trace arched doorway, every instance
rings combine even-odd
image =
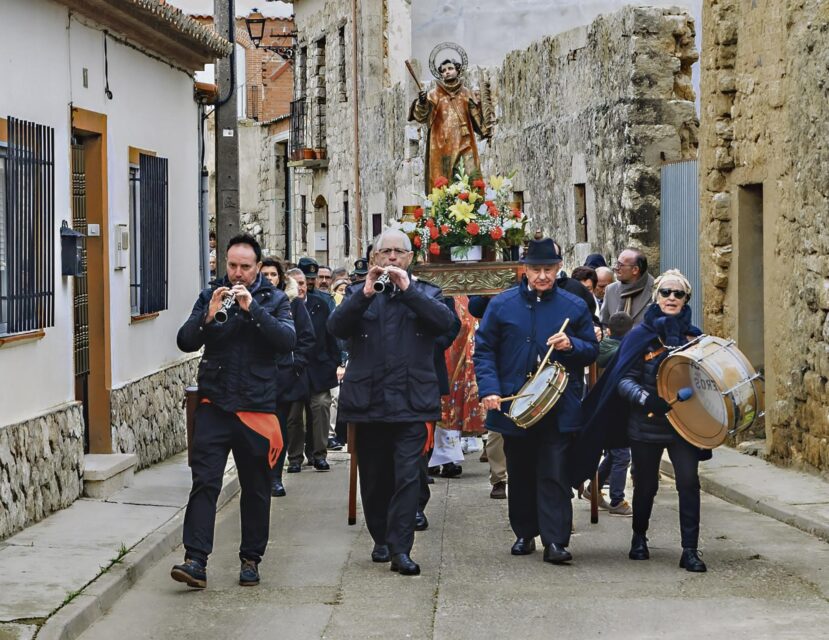
[[[327,202],[323,196],[319,195],[314,202],[313,246],[313,253],[314,257],[320,265],[328,264],[329,247],[328,243],[329,231],[328,208]]]

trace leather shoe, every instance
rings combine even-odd
[[[440,476],[446,478],[452,478],[459,477],[462,473],[462,466],[454,463],[448,463],[443,465]]]
[[[629,558],[633,560],[645,560],[649,559],[649,550],[647,544],[648,540],[644,534],[633,533],[631,543],[631,547],[629,553]]]
[[[532,553],[536,550],[536,544],[534,538],[528,538],[518,537],[511,548],[511,555],[528,555]]]
[[[555,564],[562,564],[572,560],[572,554],[562,545],[556,543],[552,543],[544,549],[543,561]]]
[[[314,462],[314,469],[318,471],[330,471],[330,466],[326,459],[319,459]]]
[[[422,531],[427,530],[429,526],[428,519],[422,511],[417,511],[415,518],[415,531]]]
[[[287,473],[298,473],[302,471],[302,466],[298,463],[290,463],[287,468]]]
[[[286,495],[286,491],[283,484],[281,480],[273,480],[271,494],[274,497],[282,497]]]
[[[700,557],[700,552],[694,548],[684,548],[682,554],[679,565],[680,567],[685,569],[690,572],[707,572],[707,567]]]
[[[503,481],[499,481],[494,484],[491,489],[490,496],[491,499],[507,499],[507,484]]]
[[[375,544],[373,549],[371,553],[371,557],[372,561],[376,563],[380,563],[389,562],[391,559],[391,555],[389,549],[387,545]]]
[[[408,554],[402,553],[392,555],[390,569],[392,571],[398,572],[402,575],[420,575],[420,566],[410,558]]]

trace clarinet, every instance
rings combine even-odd
[[[227,322],[229,316],[228,313],[230,308],[235,304],[236,292],[231,291],[229,295],[223,299],[221,306],[215,313],[214,318],[217,324],[223,324]]]

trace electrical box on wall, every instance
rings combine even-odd
[[[115,269],[120,270],[125,269],[129,263],[129,228],[127,224],[117,224],[115,227]]]

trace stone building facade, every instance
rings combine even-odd
[[[696,157],[698,123],[691,80],[692,67],[698,58],[693,17],[678,8],[628,7],[595,19],[590,25],[541,39],[523,50],[509,53],[499,66],[469,69],[466,81],[476,87],[489,86],[496,116],[494,139],[479,146],[484,174],[516,172],[516,199],[523,202],[534,227],[559,238],[570,261],[580,260],[589,252],[601,252],[610,257],[627,244],[640,245],[658,265],[660,170],[661,163]],[[291,236],[296,250],[339,265],[353,259],[356,230],[351,196],[354,183],[354,129],[350,3],[339,0],[301,0],[294,3],[299,40],[296,93],[306,115],[301,143],[327,146],[327,160],[293,161],[294,218],[300,229]],[[414,84],[405,73],[404,62],[412,48],[410,4],[403,0],[375,1],[360,4],[359,161],[363,247],[382,226],[399,217],[403,205],[417,204],[422,191],[425,132],[406,122],[410,102],[417,96]],[[313,244],[322,230],[328,231],[326,245]]]
[[[703,16],[702,137],[700,161],[702,257],[706,332],[733,337],[755,365],[766,373],[766,451],[777,461],[824,471],[829,470],[829,396],[826,385],[829,378],[829,231],[829,145],[824,134],[829,123],[829,86],[827,78],[829,7],[819,0],[783,3],[772,0],[715,0],[705,3]]]

